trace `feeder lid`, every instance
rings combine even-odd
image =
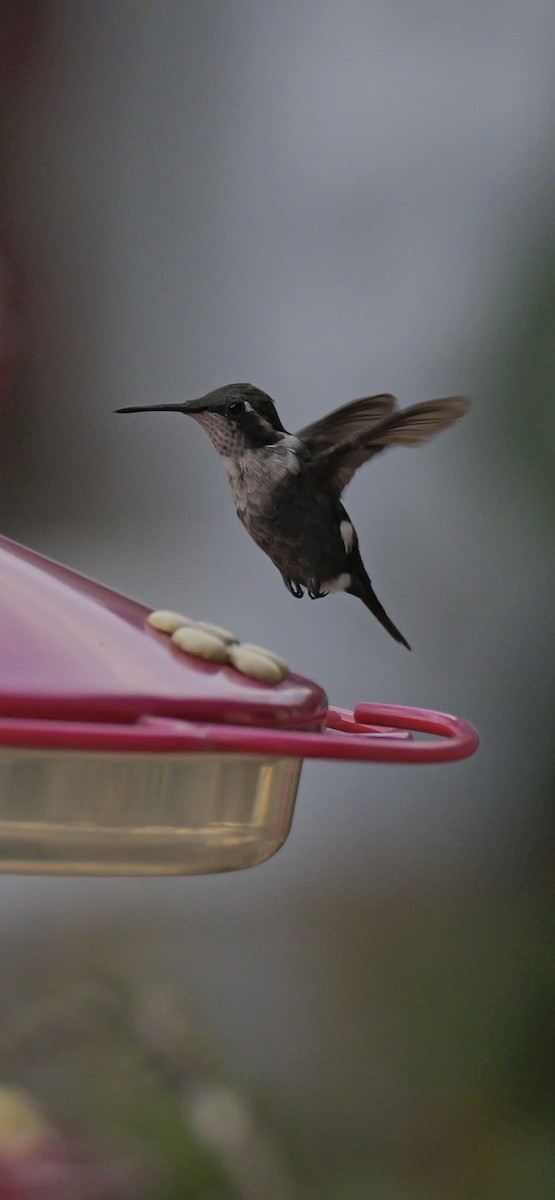
[[[318,731],[326,724],[327,697],[319,686],[292,673],[274,687],[242,675],[229,666],[205,662],[174,647],[168,637],[145,624],[150,609],[5,538],[0,538],[0,718],[73,722],[133,723],[146,717],[272,728]]]
[[[478,735],[469,723],[451,715],[392,705],[358,704],[351,713],[329,707],[325,693],[317,684],[291,673],[274,685],[241,675],[232,665],[201,661],[173,645],[168,636],[146,623],[150,609],[6,539],[0,537],[0,746],[139,752],[253,754],[276,757],[416,763],[447,762],[469,757],[478,747]],[[414,740],[413,733],[434,735],[426,740]]]

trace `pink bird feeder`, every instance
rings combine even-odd
[[[359,703],[352,713],[332,708],[320,686],[291,672],[275,685],[244,675],[230,663],[206,662],[178,648],[167,635],[148,625],[149,609],[25,548],[0,537],[0,870],[6,872],[117,875],[197,874],[245,868],[269,858],[284,843],[290,829],[302,763],[305,758],[399,764],[444,764],[471,756],[478,747],[478,734],[468,722],[445,714],[396,706]]]

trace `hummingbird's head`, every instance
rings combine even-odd
[[[224,386],[209,393],[200,399],[182,404],[124,408],[117,412],[172,411],[193,417],[206,431],[218,453],[224,457],[238,456],[248,450],[258,449],[276,443],[285,432],[273,402],[267,394],[248,383],[237,383]]]

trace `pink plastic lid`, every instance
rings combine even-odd
[[[446,762],[469,757],[478,747],[478,735],[468,721],[446,714],[394,705],[358,704],[352,713],[328,707],[327,696],[317,684],[292,673],[275,686],[244,677],[232,667],[205,662],[174,647],[168,637],[145,624],[150,609],[5,538],[0,538],[0,745],[16,747],[180,753],[238,753],[367,761],[418,763]],[[413,733],[434,735],[433,740],[414,740]]]
[[[131,722],[147,715],[271,727],[321,729],[326,722],[327,698],[319,686],[292,674],[276,687],[245,677],[231,667],[209,663],[184,653],[172,645],[170,638],[144,624],[150,609],[5,538],[0,538],[0,716],[82,721]]]

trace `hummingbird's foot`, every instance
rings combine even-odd
[[[292,595],[296,598],[301,598],[304,596],[304,592],[303,588],[300,583],[296,582],[285,576],[283,576],[285,584]]]
[[[327,590],[322,591],[320,581],[316,579],[312,579],[309,584],[307,590],[308,597],[312,599],[323,598],[329,594]]]

